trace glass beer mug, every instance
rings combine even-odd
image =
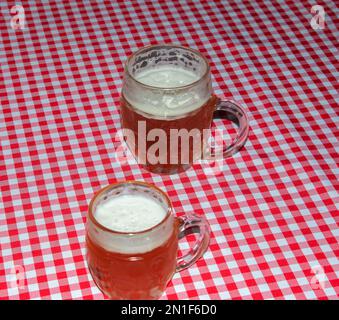
[[[187,169],[197,160],[209,158],[211,154],[206,155],[206,150],[212,150],[208,145],[208,135],[203,134],[210,129],[213,118],[223,118],[234,122],[239,128],[237,136],[231,144],[223,149],[223,157],[229,157],[240,149],[247,139],[249,128],[246,114],[242,107],[231,101],[222,101],[214,95],[212,89],[209,63],[200,53],[194,50],[174,45],[153,45],[141,49],[128,58],[125,68],[120,108],[121,114],[122,126],[128,147],[136,158],[139,164],[151,172],[167,174],[177,173]]]
[[[157,299],[161,296],[174,273],[183,270],[197,261],[207,249],[209,242],[209,225],[203,217],[192,215],[175,218],[172,206],[168,197],[164,192],[152,185],[146,183],[134,181],[128,181],[107,186],[97,193],[90,203],[87,218],[86,244],[87,248],[87,261],[89,269],[96,284],[100,290],[112,299]],[[198,233],[196,243],[184,255],[177,257],[179,239],[193,233]]]

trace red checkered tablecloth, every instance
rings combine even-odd
[[[85,221],[89,201],[100,188],[116,181],[132,179],[154,183],[169,194],[177,213],[192,212],[206,216],[211,226],[212,233],[210,246],[203,258],[189,269],[175,275],[162,299],[337,299],[339,293],[338,134],[338,22],[335,1],[320,1],[326,18],[323,28],[313,29],[311,8],[319,1],[113,1],[51,1],[21,1],[25,16],[24,29],[11,29],[11,21],[16,15],[10,11],[17,1],[2,1],[0,5],[0,228],[0,299],[99,299],[104,298],[89,275],[85,260]],[[210,59],[215,94],[238,101],[247,108],[251,128],[249,138],[241,152],[226,160],[221,174],[211,175],[200,163],[181,175],[161,176],[143,171],[135,162],[120,162],[115,159],[116,144],[113,138],[120,126],[119,113],[119,95],[122,85],[123,64],[127,56],[140,47],[161,42],[174,43],[198,49]]]

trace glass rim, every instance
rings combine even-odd
[[[160,226],[165,222],[166,222],[171,215],[172,211],[172,205],[170,200],[167,194],[159,188],[152,184],[145,182],[133,180],[129,180],[127,181],[123,181],[110,184],[103,188],[98,191],[91,200],[88,209],[88,217],[91,222],[101,229],[112,234],[129,236],[138,235],[150,232],[156,229]],[[165,216],[160,222],[153,226],[147,229],[139,231],[133,232],[128,232],[118,231],[110,229],[98,222],[94,215],[93,208],[96,200],[100,198],[106,191],[123,185],[136,185],[146,187],[154,190],[158,193],[162,195],[166,201],[168,207]]]
[[[191,48],[179,45],[173,44],[163,44],[159,43],[161,44],[156,44],[145,46],[132,53],[127,59],[124,70],[127,75],[134,81],[139,85],[152,90],[172,91],[183,90],[188,89],[198,84],[208,76],[210,72],[210,67],[208,59],[199,51]],[[197,80],[193,82],[186,85],[179,86],[173,87],[167,88],[169,87],[161,87],[149,85],[139,81],[131,74],[129,68],[129,64],[132,58],[137,55],[146,50],[153,48],[157,48],[158,47],[178,48],[184,50],[189,51],[201,57],[205,64],[206,69],[202,76]]]

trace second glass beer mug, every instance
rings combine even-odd
[[[159,299],[175,272],[183,270],[197,261],[207,249],[209,242],[209,225],[203,217],[192,215],[180,217],[175,217],[170,201],[166,194],[156,187],[142,182],[130,181],[111,185],[101,190],[92,200],[90,204],[87,219],[87,231],[86,235],[87,259],[89,269],[97,286],[112,299]],[[196,242],[192,248],[181,257],[177,257],[179,239],[191,233],[198,233]]]
[[[239,128],[237,136],[231,144],[223,150],[223,157],[229,157],[240,149],[244,144],[247,138],[249,129],[246,113],[239,105],[231,101],[222,101],[214,95],[212,91],[210,69],[208,62],[199,52],[191,49],[173,45],[156,45],[143,48],[129,57],[125,67],[124,80],[121,97],[121,111],[122,127],[125,131],[125,137],[127,144],[139,163],[151,172],[168,174],[180,172],[190,167],[195,161],[206,157],[205,151],[209,149],[207,145],[208,135],[203,134],[210,129],[213,118],[225,118],[237,124]]]

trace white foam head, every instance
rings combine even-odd
[[[97,207],[94,216],[97,221],[108,229],[119,232],[140,232],[152,228],[161,222],[165,217],[167,212],[165,210],[160,204],[153,200],[142,195],[123,195],[108,200]]]
[[[147,85],[155,87],[164,88],[172,88],[189,85],[199,80],[199,76],[191,71],[171,66],[164,65],[153,68],[149,70],[147,69],[137,74],[135,78],[140,82]]]
[[[160,246],[167,241],[173,231],[174,224],[172,215],[167,217],[168,211],[168,207],[166,203],[160,201],[150,194],[142,192],[138,193],[132,193],[128,190],[129,186],[123,191],[117,195],[111,196],[105,200],[101,199],[98,204],[94,206],[93,217],[98,223],[108,229],[112,230],[112,232],[106,230],[98,226],[88,219],[87,229],[88,235],[94,242],[108,251],[126,254],[135,254],[148,252]]]
[[[164,118],[181,116],[197,109],[205,104],[211,96],[212,92],[210,75],[207,63],[199,54],[183,48],[160,47],[160,49],[148,49],[138,54],[130,60],[124,78],[124,83],[122,91],[125,98],[135,109],[156,117]]]

